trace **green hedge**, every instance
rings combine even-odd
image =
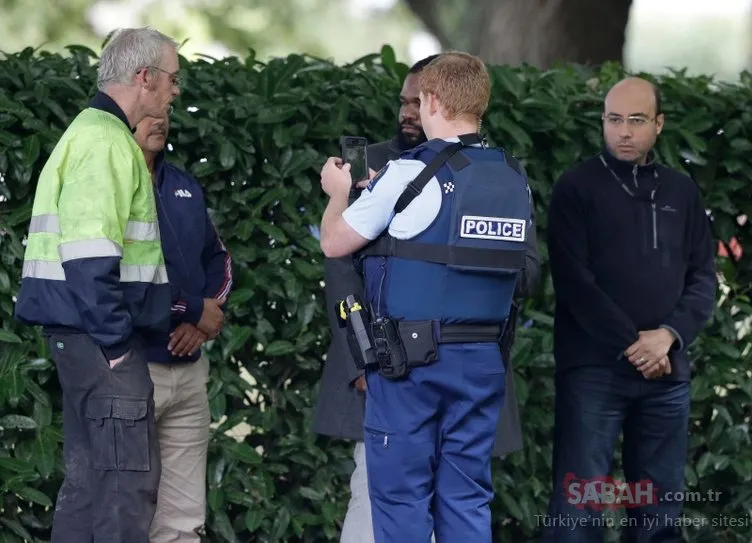
[[[337,541],[348,497],[351,445],[311,434],[311,414],[328,339],[322,284],[322,254],[308,226],[318,224],[324,203],[317,175],[325,156],[337,153],[341,134],[364,135],[374,142],[392,136],[397,113],[397,95],[407,66],[395,62],[392,50],[384,51],[345,67],[297,55],[263,64],[251,56],[245,59],[182,61],[185,83],[171,129],[172,160],[192,172],[204,187],[217,224],[235,260],[236,288],[230,299],[229,324],[207,351],[212,362],[210,394],[214,430],[208,467],[209,541]],[[61,474],[61,395],[45,343],[36,329],[20,326],[11,319],[20,277],[23,247],[37,175],[62,131],[94,92],[96,55],[82,47],[71,47],[67,57],[24,51],[0,60],[0,189],[6,200],[0,204],[0,473],[0,541],[47,540]],[[513,359],[524,421],[525,450],[493,465],[497,498],[493,505],[496,541],[534,542],[551,488],[550,466],[553,411],[552,294],[545,248],[546,208],[553,180],[563,171],[599,148],[601,103],[604,90],[622,75],[618,66],[606,66],[596,73],[565,68],[544,73],[528,68],[492,67],[494,92],[484,128],[493,140],[523,158],[535,193],[544,277],[537,296],[526,303]],[[740,338],[739,326],[749,317],[750,257],[746,253],[738,263],[719,258],[726,288],[710,327],[691,349],[694,366],[691,451],[685,474],[689,490],[722,492],[718,502],[686,504],[687,515],[706,515],[706,527],[693,531],[692,541],[750,541],[750,527],[716,527],[721,514],[738,519],[752,509],[752,450],[748,433],[752,386],[748,369],[749,337]],[[752,214],[749,172],[752,163],[750,77],[744,74],[738,86],[714,87],[709,80],[676,74],[661,81],[668,123],[657,148],[664,163],[690,171],[701,187],[718,236],[746,241],[750,229],[735,222],[740,213]],[[236,439],[226,432],[242,422],[251,432]]]

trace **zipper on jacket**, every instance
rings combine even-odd
[[[166,222],[172,233],[176,246],[184,267],[186,275],[187,274],[186,278],[189,282],[191,278],[191,273],[184,256],[180,247],[179,239],[177,236],[176,232],[171,223],[160,195],[158,190],[155,186],[155,195],[158,202],[163,212]]]
[[[655,189],[651,193],[652,222],[653,245],[653,249],[658,249],[657,238],[657,215],[655,199]]]
[[[657,216],[655,200],[655,196],[656,190],[654,189],[651,193],[651,204],[652,226],[652,247],[654,250],[658,250],[657,237]],[[638,167],[635,165],[633,168],[633,181],[636,188],[639,188],[637,177],[637,173]]]

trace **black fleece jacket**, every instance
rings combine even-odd
[[[638,337],[638,331],[667,327],[677,338],[670,351],[672,374],[663,378],[669,380],[690,380],[690,370],[687,348],[702,330],[713,311],[717,287],[714,244],[707,217],[697,185],[686,175],[656,163],[652,152],[646,165],[638,166],[618,160],[604,149],[601,154],[587,160],[561,176],[554,185],[548,216],[548,245],[552,277],[556,295],[554,346],[557,370],[583,365],[610,365],[618,372],[643,378],[622,354]]]

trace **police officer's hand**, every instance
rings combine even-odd
[[[181,323],[170,335],[170,340],[168,344],[168,348],[173,355],[181,356],[191,355],[199,349],[208,338],[206,334],[195,326],[189,323]]]
[[[222,327],[224,320],[224,314],[221,309],[221,305],[223,305],[225,301],[224,299],[217,300],[217,299],[208,298],[204,300],[204,305],[202,314],[197,326],[202,331],[211,339],[215,338],[219,333]]]
[[[330,157],[321,169],[321,184],[322,188],[327,195],[331,197],[340,196],[348,196],[352,184],[352,180],[350,172],[350,164],[343,163],[342,159],[338,157]]]

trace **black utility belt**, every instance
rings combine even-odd
[[[372,328],[374,362],[379,368],[379,373],[386,378],[398,379],[406,376],[412,368],[428,365],[437,360],[439,344],[477,343],[500,343],[503,330],[503,325],[456,324],[452,325],[440,324],[435,321],[395,321],[383,318],[373,321]]]
[[[417,321],[398,321],[382,317],[372,320],[364,305],[355,296],[348,296],[337,308],[340,318],[340,325],[347,328],[347,337],[349,346],[357,367],[362,370],[369,366],[378,365],[380,375],[390,379],[399,379],[405,377],[412,368],[427,365],[437,360],[439,344],[464,343],[500,343],[506,324],[441,324],[433,320]]]
[[[504,331],[504,325],[478,325],[474,324],[462,325],[464,324],[449,325],[441,324],[439,327],[439,334],[438,343],[471,343],[494,342],[499,342]]]

